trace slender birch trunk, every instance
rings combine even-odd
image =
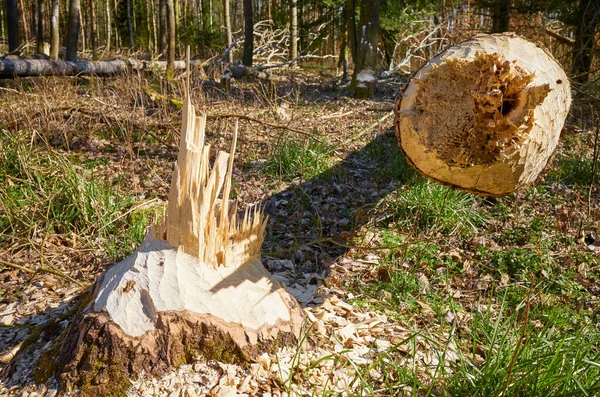
[[[230,12],[230,0],[224,0],[224,14],[226,31],[227,41],[227,47],[229,48],[231,47],[233,42],[232,37],[231,23]],[[231,49],[228,54],[228,62],[233,62],[233,52]]]
[[[59,30],[59,0],[52,0],[51,26],[51,50],[50,57],[54,60],[58,60],[59,52],[60,41]]]
[[[298,56],[298,41],[298,13],[297,0],[290,0],[290,40],[289,59],[292,60],[296,59]],[[295,66],[296,62],[292,62],[292,66]]]

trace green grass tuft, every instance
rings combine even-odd
[[[92,245],[100,245],[112,259],[117,260],[130,253],[144,238],[146,228],[150,221],[149,217],[132,214],[125,215],[135,202],[132,197],[95,178],[91,172],[70,162],[65,155],[57,151],[41,148],[29,142],[24,134],[11,135],[0,129],[0,216],[0,240],[13,242],[17,240],[30,242],[39,236],[54,235],[77,236],[86,240]]]
[[[485,223],[484,214],[473,207],[479,202],[478,198],[470,194],[452,189],[426,180],[421,179],[406,188],[399,191],[396,198],[391,201],[390,208],[394,215],[397,224],[403,231],[414,234],[433,234],[441,232],[447,235],[467,233],[475,231]]]
[[[293,178],[301,176],[305,179],[310,179],[327,170],[331,164],[331,159],[329,153],[329,147],[325,144],[315,139],[311,139],[306,141],[301,141],[294,138],[289,138],[279,142],[273,146],[264,166],[264,170],[269,174],[286,178]]]

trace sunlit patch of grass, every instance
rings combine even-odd
[[[498,311],[478,312],[474,314],[470,335],[469,352],[460,351],[460,359],[453,367],[454,373],[444,375],[444,389],[451,395],[517,395],[538,396],[561,395],[591,395],[600,391],[600,332],[592,326],[583,326],[565,334],[550,318],[546,325],[538,326],[533,322],[524,321],[529,317],[530,303],[524,300],[514,309],[503,300]]]
[[[289,137],[273,145],[264,166],[264,170],[271,175],[279,176],[283,178],[294,178],[300,176],[306,179],[312,178],[327,170],[331,164],[330,150],[328,146],[322,142],[316,139],[301,140]]]
[[[0,178],[3,182],[0,188],[0,240],[9,241],[31,241],[46,235],[70,235],[86,241],[92,246],[99,244],[115,260],[131,252],[143,239],[145,227],[150,223],[148,217],[128,212],[135,201],[132,197],[95,178],[92,173],[70,162],[64,154],[48,148],[42,148],[30,143],[22,133],[12,134],[0,130]]]
[[[397,192],[396,197],[392,198],[390,204],[390,209],[393,213],[398,228],[405,232],[415,234],[428,234],[443,233],[447,235],[460,234],[474,232],[486,222],[484,213],[476,209],[475,205],[479,203],[480,199],[470,194],[437,184],[430,181],[422,179]]]
[[[379,352],[368,364],[358,365],[347,360],[339,362],[352,368],[355,374],[353,381],[355,390],[373,390],[374,384],[369,375],[375,371],[382,376],[377,382],[378,390],[385,395],[423,396],[428,395],[452,396],[456,395],[475,396],[522,395],[542,397],[552,395],[594,395],[600,391],[600,332],[594,323],[577,321],[566,324],[560,310],[543,310],[538,307],[537,287],[531,288],[524,286],[520,300],[512,304],[508,288],[499,291],[496,304],[490,304],[482,310],[476,311],[463,324],[452,324],[444,331],[423,329],[412,333],[386,351]],[[543,321],[537,320],[542,312],[546,313]],[[424,348],[419,357],[416,352]]]

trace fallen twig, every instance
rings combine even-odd
[[[34,275],[41,272],[48,273],[55,275],[68,280],[82,287],[87,287],[87,285],[79,281],[74,279],[68,275],[58,270],[49,268],[47,267],[41,266],[35,269],[31,269],[26,267],[9,262],[0,259],[0,264],[9,267]]]
[[[257,119],[253,117],[242,114],[222,114],[216,113],[218,114],[207,114],[207,119],[228,118],[233,118],[244,119],[252,122],[256,122],[270,127],[281,129],[286,129],[293,132],[307,136],[312,137],[314,134],[306,131],[293,128],[286,125],[278,124],[271,123]]]
[[[265,256],[279,256],[288,253],[296,251],[302,248],[324,243],[329,243],[343,248],[360,250],[375,251],[395,249],[400,248],[411,245],[415,243],[415,241],[403,242],[403,243],[387,246],[377,246],[373,247],[353,245],[338,241],[330,237],[320,238],[306,243],[301,244],[279,251],[264,253]],[[435,239],[420,239],[419,242],[425,242],[432,241]]]
[[[373,130],[379,125],[394,114],[394,113],[395,112],[391,111],[385,115],[365,129],[358,134],[348,139],[340,144],[335,148],[331,149],[330,152],[331,152],[335,151],[344,146],[358,139],[367,133]]]
[[[351,114],[355,111],[351,110],[346,112],[340,113],[336,113],[328,115],[321,116],[320,118],[323,119],[331,119],[343,117]]]

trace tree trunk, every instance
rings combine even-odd
[[[56,361],[63,387],[80,387],[83,395],[123,395],[130,386],[129,380],[142,372],[156,376],[183,364],[194,362],[197,356],[226,363],[241,363],[256,359],[262,352],[297,343],[303,320],[302,312],[297,303],[265,269],[260,261],[260,251],[266,222],[261,210],[247,210],[243,219],[236,219],[237,208],[229,208],[233,160],[237,137],[235,132],[230,153],[218,152],[210,167],[210,146],[204,144],[206,117],[197,117],[190,101],[188,88],[184,102],[179,154],[172,180],[166,218],[151,228],[146,239],[137,251],[107,271],[96,283],[88,303],[70,323]]]
[[[86,37],[86,20],[84,16],[86,11],[82,12],[80,8],[79,23],[79,32],[81,36],[81,42],[82,52],[86,53],[86,42],[87,44]]]
[[[90,42],[92,54],[92,59],[97,59],[97,35],[95,9],[95,0],[88,0],[89,16],[89,28]]]
[[[289,11],[290,19],[290,38],[289,59],[292,60],[296,59],[298,56],[298,23],[297,4],[297,0],[290,0],[290,7]],[[291,64],[294,66],[295,62]]]
[[[166,72],[168,79],[173,77],[175,57],[176,36],[175,23],[174,0],[166,0],[167,22],[168,39],[167,56],[167,72]]]
[[[7,27],[8,39],[8,50],[10,54],[18,50],[19,46],[18,26],[19,8],[18,10],[17,0],[6,0]]]
[[[129,43],[129,47],[131,50],[134,46],[134,33],[132,21],[131,8],[131,0],[126,0],[126,15],[128,31]]]
[[[600,23],[600,3],[596,0],[580,0],[577,12],[575,31],[575,40],[573,52],[571,72],[574,77],[573,80],[580,84],[584,84],[588,81],[591,67],[594,55],[593,47],[597,28]]]
[[[36,47],[36,52],[39,54],[45,54],[44,43],[44,26],[43,22],[44,18],[44,0],[37,0],[37,14]]]
[[[377,53],[379,33],[379,22],[380,0],[362,0],[360,11],[360,31],[358,34],[359,40],[357,50],[355,57],[354,67],[351,90],[354,97],[359,98],[368,98],[374,96],[377,79],[376,69],[377,69]]]
[[[152,52],[154,52],[158,51],[158,46],[157,25],[156,16],[155,1],[153,0],[149,0],[150,6],[151,17],[152,35],[152,40],[153,38],[152,45]]]
[[[503,196],[534,182],[557,147],[562,127],[569,110],[571,99],[569,80],[559,64],[543,49],[513,34],[478,35],[443,52],[432,59],[413,76],[396,105],[396,131],[400,144],[410,164],[430,179],[478,194],[493,196]]]
[[[106,0],[105,6],[106,18],[106,52],[109,52],[111,47],[111,46],[112,25],[111,21],[110,0]]]
[[[243,0],[244,26],[244,40],[243,65],[250,67],[253,63],[253,52],[254,48],[253,33],[253,0]]]
[[[37,40],[37,36],[38,28],[37,22],[39,13],[38,12],[38,1],[40,0],[28,0],[30,1],[31,9],[31,17],[30,21],[31,23],[30,30],[35,33],[34,34]],[[36,42],[36,51],[37,49],[37,41]]]
[[[5,25],[5,7],[0,6],[0,34],[4,35],[6,34]]]
[[[25,11],[26,9],[24,5],[24,1],[20,0],[20,16],[22,17],[23,29],[25,39],[25,43],[29,43],[29,42],[31,35],[31,26],[28,24],[27,19],[27,14]]]
[[[340,37],[341,45],[338,63],[338,70],[341,66],[342,70],[342,83],[346,83],[348,80],[348,59],[347,61],[348,43],[347,35],[348,27],[348,12],[347,5],[344,5],[341,11],[341,24]]]
[[[120,49],[122,44],[119,29],[118,1],[117,0],[113,0],[113,10],[114,14],[113,23],[114,31],[115,45],[115,49],[119,50]]]
[[[355,0],[347,0],[346,5],[347,20],[347,24],[348,46],[349,46],[352,63],[355,65],[356,64],[357,42],[356,19],[356,7]]]
[[[499,0],[494,2],[492,6],[492,33],[501,33],[509,31],[510,18],[511,0]]]
[[[51,24],[50,28],[51,32],[51,49],[50,58],[57,61],[59,54],[60,43],[59,30],[59,0],[52,0]]]
[[[230,48],[233,44],[233,38],[231,35],[231,16],[229,12],[229,0],[223,0],[223,8],[225,15],[225,33],[227,36],[227,48]],[[227,54],[227,62],[233,62],[233,51],[231,48]]]
[[[167,9],[166,0],[159,0],[159,51],[162,56],[166,58],[167,44]]]
[[[76,61],[77,57],[78,41],[80,26],[80,0],[69,0],[69,6],[68,25],[67,34],[65,42],[66,47],[65,58],[68,61]]]

